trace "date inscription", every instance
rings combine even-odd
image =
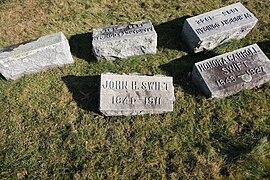
[[[216,80],[216,82],[219,87],[223,87],[227,85],[231,84],[235,82],[239,79],[246,82],[243,77],[250,77],[251,80],[250,81],[252,80],[252,76],[254,76],[260,74],[265,73],[265,70],[263,66],[259,66],[257,67],[246,69],[244,74],[234,75],[230,75],[220,79]]]
[[[152,96],[137,98],[139,97],[123,96],[112,96],[112,104],[117,105],[117,104],[120,105],[134,105],[138,102],[143,101],[143,104],[146,105],[161,105],[161,97],[156,97]]]

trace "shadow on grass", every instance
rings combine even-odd
[[[88,32],[90,33],[86,33],[74,35],[70,37],[69,42],[71,50],[71,53],[75,56],[81,59],[83,59],[88,62],[92,62],[97,60],[96,59],[93,54],[92,51],[92,33]]]
[[[257,130],[253,129],[256,128],[254,121],[250,121],[245,124],[241,125],[242,123],[240,119],[238,123],[241,127],[241,131],[233,135],[228,135],[226,131],[217,127],[216,128],[214,123],[213,125],[214,131],[210,136],[213,143],[212,146],[216,148],[224,158],[225,163],[220,170],[220,172],[223,176],[228,177],[229,175],[228,164],[235,164],[244,157],[249,154],[260,145],[262,141],[261,140],[265,138],[269,139],[270,137],[268,130]],[[218,123],[215,125],[220,126],[219,122],[215,122]]]
[[[1,73],[0,76],[0,80],[6,80],[6,79]]]
[[[186,47],[186,46],[181,39],[181,34],[183,26],[185,20],[191,16],[184,16],[180,18],[179,18],[163,23],[154,27],[157,33],[158,37],[158,47],[160,47],[170,49],[180,50],[186,52],[188,52],[188,50]]]
[[[73,98],[76,102],[78,106],[79,107],[85,110],[97,113],[99,114],[99,92],[100,76],[76,76],[71,75],[63,77],[62,78],[62,79],[72,94]]]
[[[188,50],[185,45],[181,39],[181,34],[184,22],[189,16],[184,16],[180,18],[179,18],[163,23],[154,27],[158,35],[158,47],[161,47],[170,49],[174,49],[183,51],[188,52]],[[69,40],[70,47],[71,49],[71,53],[75,56],[81,59],[83,59],[89,62],[96,61],[96,59],[93,54],[92,51],[92,34],[93,33],[89,32],[87,33],[79,34],[71,36]]]
[[[257,43],[258,45],[267,56],[268,54],[269,59],[270,57],[269,58],[270,54],[270,40],[265,41],[259,42]]]
[[[198,95],[198,91],[195,86],[191,84],[191,72],[194,64],[197,62],[216,56],[217,54],[211,51],[206,51],[208,52],[202,52],[195,54],[187,55],[183,57],[173,60],[170,62],[166,64],[161,65],[159,68],[166,72],[166,75],[172,76],[174,84],[181,87],[189,94],[194,95]]]
[[[254,139],[250,140],[250,139],[246,142],[231,142],[233,141],[233,137],[232,139],[227,139],[227,141],[223,143],[225,143],[227,147],[223,149],[221,149],[221,154],[225,157],[224,159],[226,164],[236,164],[239,159],[247,154],[248,154],[257,146],[260,139]],[[228,177],[229,175],[229,171],[226,165],[220,169],[220,172],[223,176]]]

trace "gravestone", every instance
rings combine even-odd
[[[148,54],[152,54],[156,53],[157,43],[157,35],[152,24],[148,19],[144,21],[140,21],[127,24],[116,25],[102,28],[93,29],[93,39],[92,43],[93,47],[93,52],[97,59],[104,59],[111,60],[119,58],[125,58],[130,56]]]
[[[100,96],[100,109],[101,113],[107,116],[128,115],[137,115],[149,113],[150,114],[158,114],[173,111],[174,93],[173,78],[159,75],[151,76],[147,76],[136,74],[123,75],[108,73],[104,73],[101,75]]]
[[[192,71],[192,80],[207,96],[208,97],[223,97],[227,96],[232,95],[244,89],[251,88],[262,84],[270,80],[270,61],[256,43],[252,45],[248,46],[229,53],[224,54],[196,63],[195,64]]]
[[[239,39],[243,38],[248,34],[258,21],[256,17],[247,9],[240,3],[237,3],[209,12],[193,17],[186,19],[183,27],[182,34],[182,38],[184,39],[191,50],[196,53],[206,50],[210,50],[225,42],[229,41],[233,39]]]
[[[71,55],[69,46],[68,41],[62,32],[57,33],[41,37],[37,39],[14,45],[0,49],[0,72],[6,79],[10,79],[14,80],[26,74],[42,71],[48,68],[57,66],[61,66],[65,64],[69,64],[73,63],[72,55]]]

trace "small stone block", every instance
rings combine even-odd
[[[159,75],[151,76],[140,75],[138,74],[123,75],[108,73],[104,73],[101,75],[100,94],[100,112],[106,116],[132,115],[151,114],[158,114],[173,111],[173,103],[175,98],[174,95],[173,78]]]
[[[235,39],[241,39],[245,37],[251,30],[254,27],[258,20],[251,12],[240,3],[236,3],[231,5],[215,10],[193,17],[186,19],[183,27],[182,34],[182,38],[184,39],[191,50],[196,53],[206,50],[210,50],[225,42]]]
[[[157,42],[157,35],[152,24],[148,19],[144,21],[140,21],[127,24],[116,25],[102,28],[93,29],[93,39],[92,43],[93,47],[93,53],[96,57],[98,59],[115,60],[113,59],[125,58],[136,55],[152,54],[156,54]]]
[[[62,32],[57,33],[41,37],[40,38],[25,42],[0,49],[0,73],[7,79],[14,80],[26,74],[42,71],[52,67],[61,66],[65,64],[69,64],[73,63],[73,61],[68,41]]]
[[[195,85],[205,93],[207,97],[218,97],[216,98],[232,95],[244,89],[252,88],[260,85],[270,80],[270,61],[256,43],[252,45],[248,46],[229,53],[224,54],[196,63],[195,64],[192,71],[192,80]]]

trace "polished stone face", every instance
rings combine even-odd
[[[192,75],[192,81],[209,97],[222,97],[231,95],[236,93],[244,89],[251,88],[262,84],[270,80],[270,61],[256,43],[252,45],[248,46],[229,53],[224,54],[219,56],[196,63],[193,68]]]
[[[52,34],[47,36],[41,37],[37,39],[22,43],[14,45],[0,49],[0,72],[6,79],[10,79],[14,80],[26,74],[42,71],[52,67],[60,66],[65,64],[69,64],[74,63],[70,52],[70,48],[67,40],[63,33],[59,31],[59,33]]]
[[[127,24],[118,25],[101,28],[93,29],[93,39],[92,43],[93,47],[93,52],[97,59],[105,59],[110,60],[120,58],[125,58],[130,56],[156,53],[157,41],[157,35],[151,22],[147,20],[145,21],[140,21]]]
[[[104,73],[101,75],[100,94],[100,110],[104,115],[109,116],[124,115],[128,115],[153,114],[158,114],[166,112],[173,111],[174,93],[173,81],[172,77],[161,76],[159,75],[151,76],[147,76],[136,74],[125,75],[121,75],[109,73]]]
[[[245,37],[251,30],[254,27],[258,20],[251,12],[240,3],[236,3],[231,5],[209,12],[193,17],[186,19],[182,32],[182,36],[192,51],[196,53],[201,51],[214,49],[214,48],[223,43],[229,41],[233,39],[241,39]]]

